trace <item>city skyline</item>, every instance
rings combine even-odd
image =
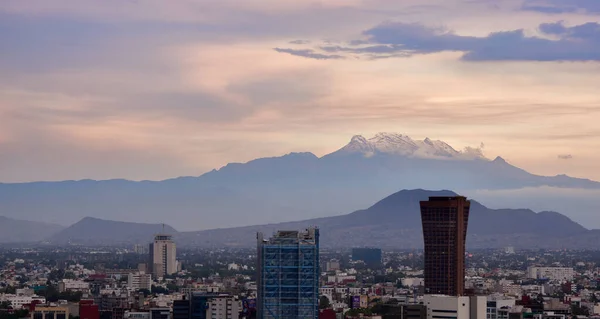
[[[167,4],[160,1],[8,1],[0,4],[0,40],[7,46],[0,54],[0,182],[51,180],[128,178],[153,180],[201,174],[231,162],[240,162],[297,151],[310,151],[320,156],[335,150],[355,134],[371,136],[380,131],[399,132],[417,139],[441,139],[458,149],[484,144],[487,157],[501,156],[532,173],[550,175],[564,174],[600,180],[599,133],[595,123],[599,120],[597,84],[600,80],[598,10],[595,1],[524,0],[480,1],[391,1],[387,0],[261,1],[246,1],[242,4],[225,1],[181,1]]]

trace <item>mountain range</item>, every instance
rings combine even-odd
[[[44,239],[54,244],[121,245],[144,244],[150,242],[156,233],[168,233],[173,234],[178,246],[213,247],[254,247],[257,232],[262,232],[268,235],[278,230],[297,230],[317,225],[321,230],[321,243],[323,247],[348,247],[375,246],[385,248],[422,248],[422,237],[419,201],[426,200],[431,196],[456,196],[456,193],[449,191],[428,191],[420,190],[403,190],[387,197],[368,208],[345,215],[283,223],[189,232],[179,232],[167,225],[120,222],[87,217],[65,229],[60,230]],[[514,246],[518,248],[595,248],[596,240],[600,239],[600,230],[589,230],[565,216],[554,212],[544,212],[536,213],[527,209],[490,209],[482,205],[475,200],[471,200],[471,209],[468,228],[467,244],[469,248],[496,248],[508,246]]]
[[[416,140],[404,135],[392,133],[381,133],[369,139],[359,135],[352,137],[349,143],[333,153],[318,157],[311,153],[291,153],[283,156],[257,159],[246,163],[232,163],[197,177],[181,177],[162,181],[94,180],[0,184],[0,215],[64,225],[70,225],[88,216],[99,219],[160,224],[167,220],[173,227],[185,231],[264,224],[336,216],[365,207],[387,195],[402,189],[455,189],[468,196],[476,195],[479,190],[517,190],[525,188],[544,188],[600,190],[600,183],[586,179],[573,178],[565,175],[549,176],[535,175],[510,164],[501,157],[491,160],[485,157],[481,148],[469,148],[459,151],[444,142],[430,139]],[[563,211],[570,216],[593,212],[580,209],[577,198],[567,204],[569,211]],[[504,207],[519,208],[508,199],[503,202]],[[549,193],[545,197],[550,201],[557,197]]]

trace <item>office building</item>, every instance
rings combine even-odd
[[[152,274],[156,279],[167,275],[171,275],[177,272],[176,247],[171,235],[163,234],[159,234],[154,237],[154,242],[149,245],[150,258],[149,263],[149,267]]]
[[[352,261],[363,261],[368,267],[375,268],[382,266],[382,253],[381,249],[373,248],[352,248]]]
[[[257,238],[258,267],[257,319],[293,318],[316,319],[319,315],[318,305],[319,299],[319,230],[315,228],[310,228],[303,232],[297,231],[279,231],[269,239],[265,239],[262,233],[258,233]]]
[[[464,295],[465,259],[465,249],[470,203],[465,197],[459,196],[455,197],[430,197],[428,201],[420,202],[424,242],[424,260],[425,294],[438,294],[456,296]]]
[[[33,319],[69,319],[69,309],[66,307],[40,307],[36,306],[34,310],[30,312],[30,318]]]

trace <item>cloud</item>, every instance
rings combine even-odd
[[[317,53],[313,50],[309,49],[301,49],[301,50],[281,48],[274,48],[275,51],[282,53],[286,53],[297,56],[320,60],[339,59],[344,59],[344,56],[338,55],[329,55],[325,54]]]
[[[568,160],[573,158],[574,157],[570,154],[561,154],[563,155],[558,155],[558,158],[564,160]]]
[[[495,32],[484,37],[468,36],[459,35],[445,28],[432,28],[417,24],[387,22],[362,32],[367,38],[367,45],[327,46],[319,47],[323,51],[333,55],[337,58],[341,58],[338,54],[353,54],[367,58],[408,57],[416,55],[446,52],[463,52],[461,59],[467,61],[600,61],[600,24],[593,22],[570,27],[566,26],[562,22],[541,24],[538,30],[547,37],[527,36],[524,29]],[[295,50],[294,54],[310,58],[323,58],[322,54],[309,50]],[[549,39],[550,35],[558,39]]]
[[[525,11],[532,11],[549,14],[557,14],[568,13],[583,12],[591,14],[595,14],[600,13],[600,1],[596,0],[526,0],[520,8]]]

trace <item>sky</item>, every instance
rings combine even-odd
[[[600,1],[596,0],[249,0],[52,0],[0,0],[0,182],[21,182],[45,180],[129,178],[154,180],[200,174],[226,164],[306,150],[321,156],[343,147],[356,133],[369,137],[378,132],[397,132],[421,139],[426,137],[443,140],[457,148],[485,145],[484,152],[490,159],[499,156],[530,172],[547,175],[565,174],[600,180]]]

